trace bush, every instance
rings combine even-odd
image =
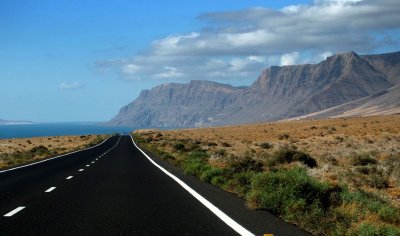
[[[177,150],[183,150],[185,147],[185,145],[181,143],[175,143],[173,146],[174,149]]]
[[[264,142],[266,143],[262,143],[261,142],[260,147],[264,149],[269,149],[273,147],[274,146],[269,143]]]
[[[289,134],[283,133],[285,134],[280,134],[278,137],[279,140],[288,139],[289,138]]]
[[[244,158],[234,162],[229,165],[229,168],[234,172],[232,173],[250,172],[250,171],[257,172],[262,172],[263,170],[263,165],[262,163],[255,160],[248,156]]]
[[[230,144],[226,142],[222,142],[221,145],[224,147],[231,147],[231,145]]]
[[[222,169],[212,167],[210,168],[204,169],[205,171],[200,175],[200,179],[204,181],[204,182],[211,183],[214,178],[219,176],[223,176],[224,172]]]
[[[44,147],[46,146],[41,145],[39,146],[37,146],[31,149],[30,152],[35,155],[47,155],[49,152],[48,148]]]
[[[262,173],[256,174],[252,180],[251,186],[251,190],[248,196],[248,200],[253,208],[265,209],[283,216],[292,214],[294,209],[300,212],[308,212],[315,208],[326,209],[334,205],[340,204],[340,196],[341,188],[332,186],[319,182],[308,176],[305,170],[301,168],[297,168],[290,170],[280,170],[276,172]]]
[[[221,187],[223,187],[226,183],[228,181],[226,177],[224,176],[216,176],[211,179],[211,184]]]
[[[300,151],[298,151],[292,148],[287,147],[283,147],[272,154],[271,160],[270,160],[268,165],[273,166],[277,164],[282,164],[289,163],[297,161],[301,162],[311,168],[317,167],[317,163],[315,159],[310,156],[310,155]]]
[[[213,142],[209,142],[208,141],[207,146],[212,147],[218,146],[217,143]]]
[[[205,171],[211,168],[210,165],[207,164],[208,154],[204,152],[197,151],[193,151],[185,158],[182,164],[182,166],[186,174],[194,175],[195,176],[200,177],[201,174]]]
[[[242,173],[238,173],[234,174],[232,178],[228,180],[227,185],[228,190],[229,190],[236,193],[237,194],[241,197],[243,197],[247,195],[251,188],[251,181],[254,175],[254,172],[240,172]]]
[[[219,149],[215,151],[215,154],[222,157],[226,155],[226,150],[224,149]]]
[[[375,164],[378,162],[368,154],[367,153],[363,153],[361,154],[356,154],[352,156],[352,165],[357,166],[365,166],[371,164]]]

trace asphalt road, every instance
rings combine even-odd
[[[308,235],[308,234],[266,212],[248,210],[245,206],[244,201],[211,185],[203,183],[192,177],[184,175],[180,170],[154,157],[145,156],[133,143],[130,136],[114,136],[97,147],[29,166],[5,172],[0,172],[0,235],[152,235],[236,235],[250,233],[257,235],[269,234],[280,235]],[[160,168],[169,172],[165,174]],[[182,185],[188,185],[186,190]]]

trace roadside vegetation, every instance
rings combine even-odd
[[[37,161],[43,159],[52,157],[74,151],[94,146],[103,141],[109,136],[107,135],[84,135],[80,136],[68,136],[46,137],[31,138],[5,139],[0,140],[0,169],[4,169]]]
[[[282,122],[226,127],[163,131],[157,130],[139,130],[134,133],[135,140],[146,150],[155,154],[164,160],[183,169],[186,174],[195,176],[202,180],[235,194],[246,200],[248,207],[260,210],[266,210],[317,235],[400,235],[400,116],[357,118]]]

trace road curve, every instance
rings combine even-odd
[[[68,155],[59,158],[7,172],[0,173],[0,235],[6,235],[238,235],[237,231],[223,221],[174,180],[158,168],[134,146],[130,136],[114,136],[97,147]],[[307,233],[265,212],[247,210],[242,200],[215,187],[185,175],[178,169],[156,158],[150,157],[159,165],[185,183],[249,232],[259,235],[268,233],[276,235],[308,235]]]

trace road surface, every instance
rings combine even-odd
[[[112,137],[96,147],[36,164],[0,173],[0,235],[152,235],[261,235],[265,234],[284,235],[308,235],[307,233],[265,212],[248,210],[245,206],[244,201],[211,185],[203,183],[192,177],[184,175],[180,170],[154,157],[145,156],[133,143],[130,135]],[[188,190],[181,185],[187,185]],[[203,203],[198,198],[203,198]]]

